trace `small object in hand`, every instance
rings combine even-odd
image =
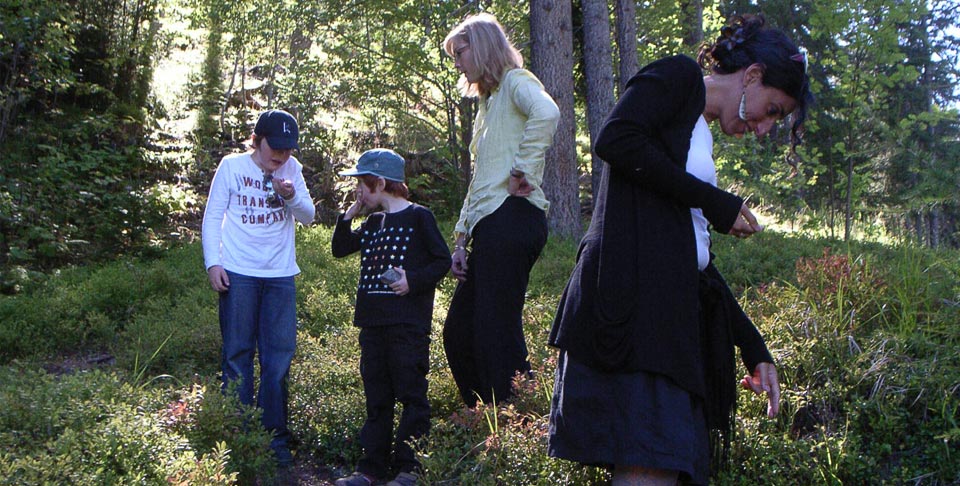
[[[380,279],[382,282],[388,285],[392,284],[396,282],[401,279],[401,274],[395,268],[391,267],[381,274]]]
[[[268,192],[265,201],[270,208],[279,208],[282,204],[281,197],[275,190],[273,183],[273,178],[272,174],[264,174],[263,185]]]

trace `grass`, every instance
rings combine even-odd
[[[763,333],[778,364],[784,389],[781,415],[767,420],[763,401],[741,393],[730,456],[715,478],[715,484],[955,484],[960,482],[960,329],[960,253],[893,245],[842,242],[767,232],[743,242],[719,236],[714,247],[720,268]],[[98,267],[66,269],[30,285],[20,295],[0,297],[0,478],[0,484],[83,483],[208,484],[247,483],[270,475],[266,435],[251,424],[256,413],[225,401],[217,391],[219,349],[216,298],[206,282],[199,245],[194,243],[149,260],[123,259]],[[439,330],[455,283],[449,278],[441,282],[434,316],[429,397],[433,412],[431,434],[419,445],[426,484],[607,484],[607,472],[549,458],[546,453],[547,419],[556,351],[544,345],[556,305],[576,256],[576,242],[551,239],[532,274],[525,315],[525,329],[536,379],[518,382],[518,398],[510,404],[463,410],[443,353]],[[298,256],[303,273],[298,279],[299,346],[291,377],[291,420],[298,462],[349,473],[360,454],[356,440],[364,415],[356,329],[351,325],[357,268],[355,258],[333,259],[329,249],[331,228],[315,227],[298,231]],[[111,356],[115,365],[88,364],[89,357]]]

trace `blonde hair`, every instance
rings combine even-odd
[[[504,74],[511,69],[523,67],[523,58],[519,51],[508,39],[503,28],[493,15],[481,13],[466,18],[447,35],[443,42],[443,49],[451,58],[455,58],[454,45],[455,39],[459,39],[469,45],[470,49],[467,55],[471,56],[474,65],[479,71],[479,80],[475,83],[469,83],[463,74],[457,84],[462,96],[475,96],[488,94],[497,88]]]

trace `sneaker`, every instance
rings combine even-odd
[[[389,482],[388,482],[386,486],[416,486],[418,477],[415,474],[406,472],[402,472],[397,475],[395,479]]]
[[[335,486],[371,486],[375,483],[375,479],[358,471],[346,477],[340,478],[335,481]]]

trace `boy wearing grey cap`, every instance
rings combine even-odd
[[[294,277],[300,272],[296,259],[294,242],[296,222],[311,225],[315,215],[315,208],[302,174],[302,164],[291,154],[298,146],[298,126],[293,116],[283,110],[270,110],[260,114],[251,139],[252,151],[224,156],[212,181],[203,219],[202,234],[203,254],[210,284],[219,295],[219,321],[223,341],[221,358],[223,389],[235,382],[240,402],[251,406],[254,402],[254,354],[259,352],[260,384],[255,403],[262,411],[261,421],[265,429],[273,433],[271,447],[280,466],[287,466],[294,460],[289,449],[287,377],[296,346],[296,293]]]
[[[356,297],[354,324],[360,328],[360,370],[365,392],[367,416],[359,437],[363,452],[355,473],[336,481],[336,486],[368,486],[397,473],[387,486],[414,486],[420,466],[409,443],[425,434],[430,427],[430,409],[427,397],[427,372],[429,368],[429,347],[435,287],[451,266],[450,253],[433,215],[428,209],[408,201],[408,189],[404,182],[404,159],[390,149],[374,149],[363,153],[354,169],[343,171],[340,175],[358,177],[356,200],[338,219],[332,240],[332,253],[339,258],[360,251],[360,273]],[[356,230],[351,229],[352,219],[364,212],[377,209]],[[396,432],[393,438],[394,408],[398,401],[404,406]]]

